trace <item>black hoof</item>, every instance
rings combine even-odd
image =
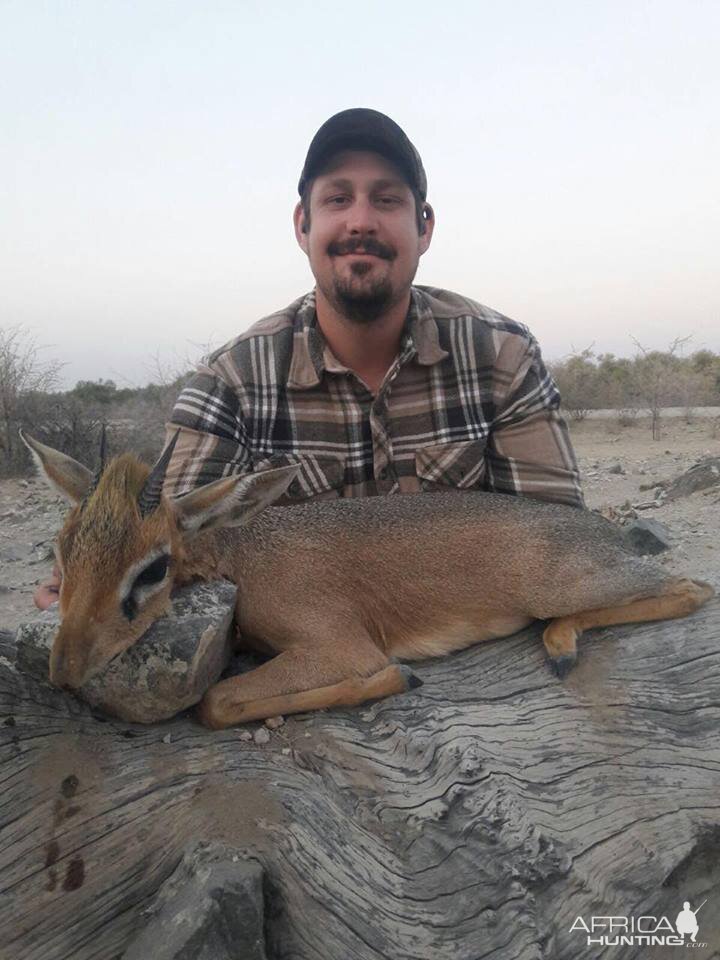
[[[409,667],[405,665],[401,665],[399,668],[404,677],[406,685],[406,689],[409,690],[417,688],[423,685],[423,681],[413,673]]]
[[[551,671],[561,680],[565,678],[576,665],[577,657],[574,653],[573,655],[563,655],[549,660]]]

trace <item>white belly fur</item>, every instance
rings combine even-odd
[[[405,638],[391,645],[389,653],[399,659],[414,660],[446,655],[451,652],[463,649],[482,641],[508,636],[528,626],[534,620],[524,616],[517,616],[497,619],[481,626],[469,623],[449,625],[446,629],[437,629],[425,634],[419,633],[412,637]]]

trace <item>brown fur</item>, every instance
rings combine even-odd
[[[617,528],[595,514],[556,504],[485,493],[442,493],[314,502],[289,508],[263,507],[281,495],[292,478],[292,469],[221,480],[174,502],[164,500],[148,518],[141,519],[136,500],[149,470],[127,454],[109,464],[95,493],[70,513],[57,541],[64,577],[61,599],[62,624],[52,651],[52,678],[78,687],[119,651],[131,645],[166,608],[172,584],[191,579],[225,577],[238,583],[237,625],[244,644],[277,653],[274,659],[248,674],[222,681],[208,691],[200,707],[201,720],[212,727],[339,703],[348,704],[406,689],[415,683],[407,668],[394,666],[389,658],[417,659],[441,655],[489,638],[507,636],[536,619],[551,619],[543,641],[560,674],[574,659],[578,633],[595,625],[685,616],[714,595],[709,586],[671,576],[662,567],[629,553]],[[128,568],[167,543],[173,559],[167,584],[130,624],[119,609],[118,588]],[[35,451],[42,463],[49,458],[55,484],[65,469],[76,493],[79,466],[44,447]]]
[[[61,625],[53,645],[50,673],[52,680],[60,685],[81,686],[85,678],[139,639],[153,621],[167,611],[171,587],[149,600],[147,606],[131,624],[122,616],[117,599],[117,590],[129,565],[148,553],[154,546],[167,542],[175,544],[174,554],[181,563],[184,555],[172,515],[164,504],[146,520],[141,519],[137,505],[137,497],[149,472],[148,467],[127,454],[112,461],[104,472],[95,491],[71,510],[58,536],[57,557],[63,576],[63,586],[60,597]]]

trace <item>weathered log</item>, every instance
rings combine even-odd
[[[264,746],[241,740],[237,729],[210,734],[188,714],[151,727],[95,719],[90,707],[19,673],[7,659],[0,660],[0,724],[4,782],[0,844],[0,951],[7,960],[116,960],[142,931],[147,907],[188,850],[203,841],[219,841],[264,869],[265,930],[267,957],[315,960],[476,960],[492,956],[503,960],[666,957],[668,948],[631,945],[614,950],[587,943],[587,933],[571,929],[577,917],[665,915],[674,921],[684,901],[709,901],[698,916],[704,958],[720,957],[720,603],[713,601],[688,619],[595,631],[581,641],[579,666],[563,683],[552,677],[545,664],[539,628],[414,667],[425,684],[412,694],[358,708],[289,717]]]
[[[123,960],[234,960],[241,955],[243,960],[266,960],[264,929],[264,908],[262,886],[263,872],[260,864],[245,861],[223,845],[202,843],[186,854],[177,870],[162,886],[156,901],[147,912],[148,921],[123,954]]]

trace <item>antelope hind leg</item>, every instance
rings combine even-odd
[[[713,587],[700,581],[677,579],[669,582],[663,592],[657,596],[638,600],[622,605],[585,611],[552,620],[543,633],[543,641],[550,660],[551,669],[562,680],[575,664],[577,656],[576,643],[578,637],[584,630],[596,627],[627,623],[670,619],[683,617],[695,611],[714,595]]]
[[[209,689],[198,706],[199,720],[210,729],[220,729],[237,724],[284,714],[303,712],[335,706],[354,706],[366,701],[404,692],[423,684],[406,665],[393,664],[373,645],[374,656],[369,654],[364,664],[358,662],[357,650],[353,650],[352,663],[342,656],[331,659],[319,648],[290,648],[259,667],[245,674],[223,680]]]

